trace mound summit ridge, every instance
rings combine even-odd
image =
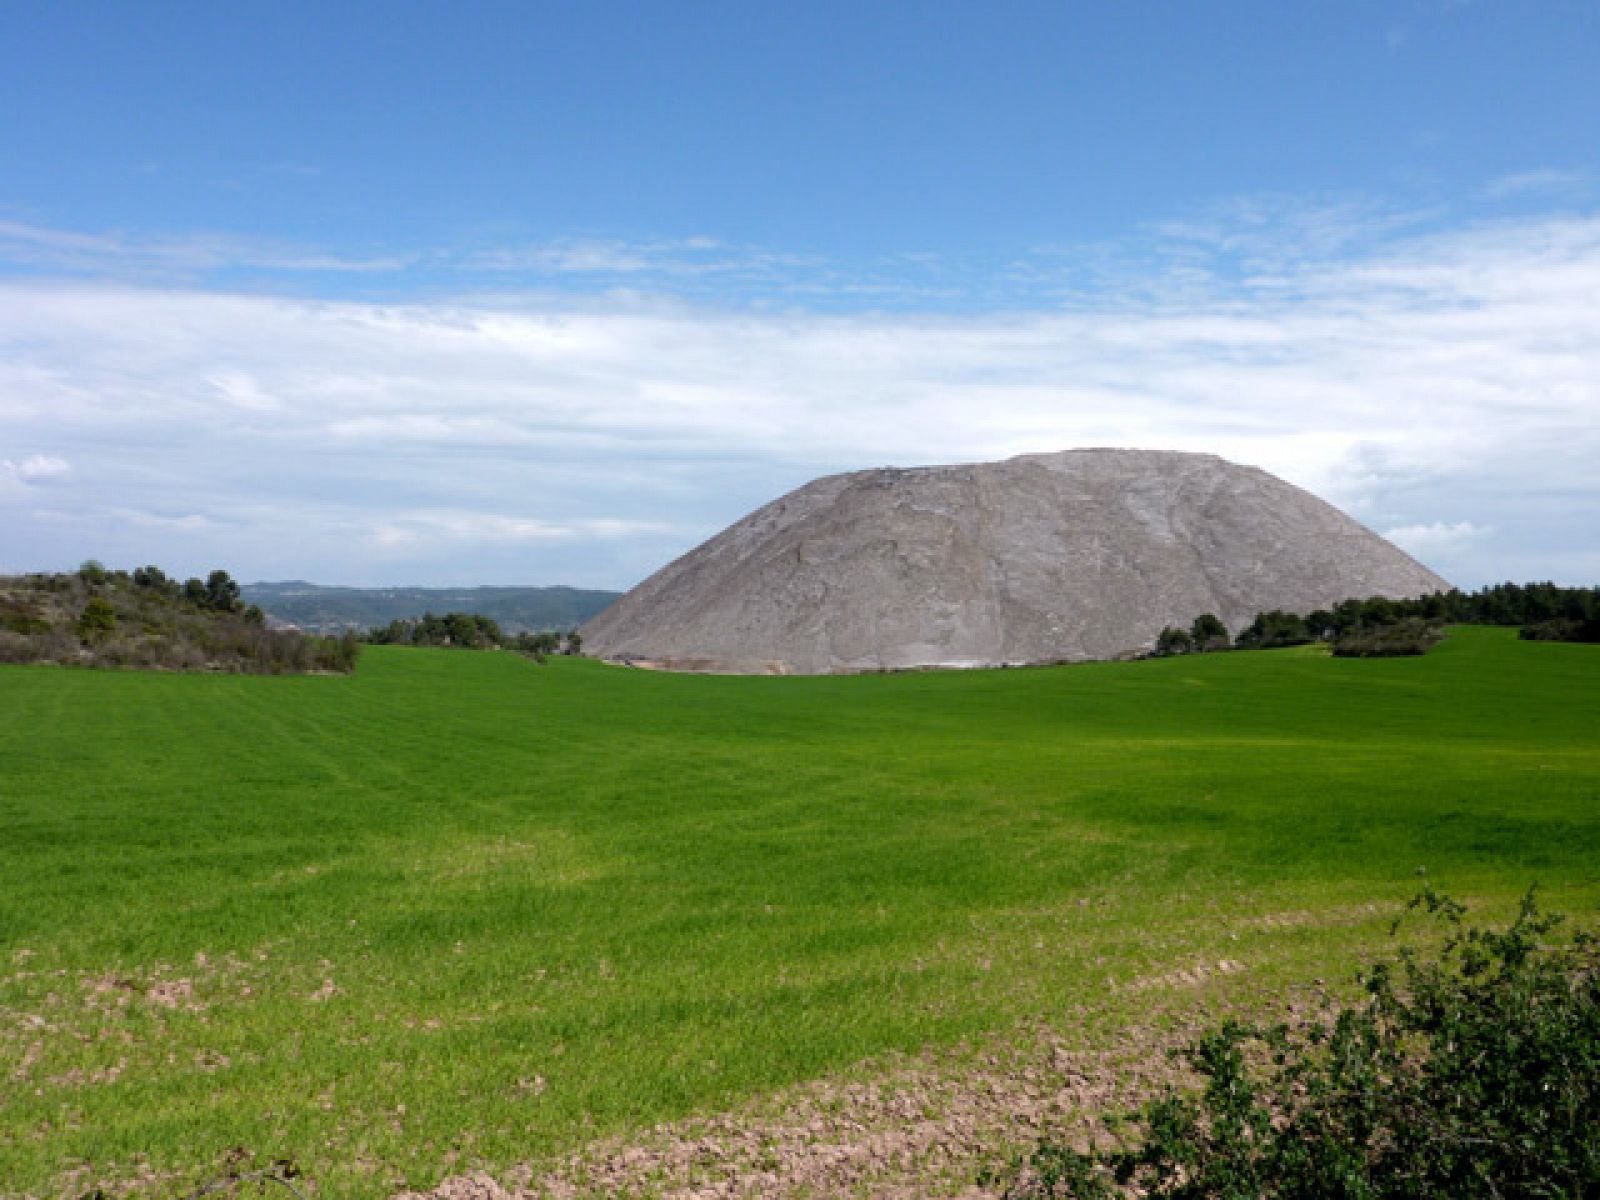
[[[824,673],[934,666],[960,667],[1112,658],[1149,650],[1161,629],[1212,611],[1235,631],[1261,610],[1309,611],[1351,597],[1411,597],[1450,587],[1446,581],[1331,505],[1269,473],[1210,455],[1129,449],[1078,449],[980,464],[874,469],[819,478],[759,509],[657,572],[583,627],[585,648],[599,657],[678,669],[743,673]]]

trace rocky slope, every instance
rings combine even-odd
[[[1414,596],[1449,587],[1444,580],[1335,508],[1266,472],[1208,455],[1121,449],[1092,449],[1023,456],[997,463],[864,471],[818,479],[745,517],[654,575],[583,627],[586,651],[602,657],[688,670],[817,673],[931,666],[977,666],[1110,658],[1148,650],[1161,629],[1213,611],[1235,630],[1262,609],[1309,611],[1352,596]]]

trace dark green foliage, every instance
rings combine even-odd
[[[108,581],[109,574],[106,568],[98,560],[90,559],[82,563],[77,573],[78,577],[86,583],[92,586],[102,585]]]
[[[175,595],[178,589],[177,581],[169,578],[163,570],[156,566],[151,565],[133,569],[131,579],[135,586],[162,594]]]
[[[1334,632],[1335,624],[1334,615],[1327,609],[1317,609],[1306,616],[1304,622],[1308,635],[1315,640],[1320,640],[1329,636]]]
[[[1194,651],[1199,652],[1209,652],[1228,649],[1230,643],[1227,629],[1220,619],[1213,614],[1207,613],[1196,618],[1190,632]]]
[[[1452,624],[1523,625],[1535,624],[1560,618],[1579,621],[1600,618],[1600,587],[1566,588],[1547,582],[1520,584],[1506,582],[1466,593],[1455,590],[1434,594],[1410,601],[1392,601],[1397,616],[1420,616]]]
[[[361,639],[351,630],[338,637],[312,637],[308,639],[312,647],[312,659],[315,669],[344,673],[353,671],[361,650]]]
[[[1154,653],[1160,657],[1165,657],[1190,653],[1193,648],[1193,638],[1187,629],[1168,626],[1158,636]]]
[[[50,622],[43,618],[37,606],[26,604],[0,606],[0,628],[18,634],[26,636],[48,633],[51,628]]]
[[[205,583],[205,607],[217,612],[228,613],[236,612],[242,609],[239,586],[231,577],[227,571],[218,569],[211,572]]]
[[[564,634],[548,631],[507,636],[495,620],[480,614],[452,612],[441,617],[430,613],[417,620],[394,620],[387,626],[370,630],[364,640],[370,644],[430,647],[450,647],[476,649],[510,649],[543,663],[552,653],[577,654],[581,648],[582,636],[575,630]]]
[[[429,613],[417,620],[394,620],[386,627],[369,631],[366,640],[373,644],[471,648],[483,649],[501,646],[505,639],[496,621],[488,617],[473,613],[453,612],[440,616]]]
[[[1522,585],[1503,583],[1468,593],[1453,590],[1401,601],[1380,596],[1344,599],[1331,610],[1318,609],[1304,617],[1279,610],[1258,614],[1232,645],[1238,648],[1270,648],[1333,638],[1337,654],[1362,657],[1423,654],[1438,640],[1437,628],[1444,624],[1524,625],[1528,640],[1600,641],[1600,588],[1565,588],[1547,582]],[[1163,630],[1155,652],[1159,655],[1228,648],[1227,631],[1216,617],[1206,614],[1195,621],[1191,634],[1192,646],[1184,648],[1169,635],[1178,631]]]
[[[1234,642],[1238,648],[1272,648],[1305,644],[1313,640],[1306,621],[1298,615],[1278,610],[1262,613],[1258,613],[1251,624],[1242,631]]]
[[[542,631],[535,633],[524,633],[517,636],[510,644],[513,649],[543,664],[549,656],[559,652],[562,644],[562,636],[552,631]]]
[[[1334,656],[1359,658],[1414,656],[1425,654],[1443,638],[1443,629],[1439,624],[1421,617],[1413,616],[1403,618],[1393,623],[1353,627],[1336,635],[1332,648]]]
[[[1230,1020],[1189,1047],[1188,1060],[1206,1082],[1200,1096],[1170,1091],[1142,1114],[1142,1142],[1098,1156],[1048,1144],[1033,1155],[1009,1198],[1107,1198],[1128,1193],[1173,1199],[1383,1200],[1390,1197],[1582,1197],[1600,1191],[1600,963],[1596,941],[1583,933],[1559,945],[1550,938],[1562,918],[1539,912],[1532,891],[1507,929],[1462,928],[1463,907],[1427,888],[1413,903],[1444,921],[1450,929],[1438,956],[1426,959],[1408,948],[1366,975],[1363,1001],[1303,1027],[1251,1027]]]
[[[1576,642],[1583,643],[1600,643],[1600,618],[1585,619],[1559,618],[1524,626],[1519,635],[1523,640]]]
[[[74,629],[78,636],[88,641],[100,639],[116,630],[116,612],[112,605],[105,599],[97,597],[88,601],[74,625]]]

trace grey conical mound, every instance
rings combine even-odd
[[[1304,613],[1353,596],[1410,597],[1449,587],[1444,580],[1334,507],[1266,472],[1206,455],[1120,449],[1095,449],[1023,456],[998,463],[863,471],[818,479],[754,512],[652,576],[584,627],[585,650],[596,655],[692,670],[817,673],[940,665],[966,666],[1118,657],[1148,649],[1161,629],[1212,611],[1235,631],[1258,611],[1279,608]]]

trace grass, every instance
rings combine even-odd
[[[1505,906],[1537,879],[1549,906],[1592,918],[1600,883],[1600,647],[1517,642],[1512,631],[1462,628],[1422,660],[1335,660],[1312,648],[1053,669],[803,679],[670,676],[560,659],[543,668],[508,654],[374,648],[349,678],[181,676],[20,667],[0,672],[0,1191],[74,1195],[92,1181],[201,1181],[231,1146],[294,1158],[327,1196],[374,1196],[472,1167],[548,1161],[600,1137],[703,1111],[875,1057],[1000,1033],[1021,1023],[1121,1019],[1146,1002],[1124,985],[1226,947],[1261,987],[1343,969],[1381,936],[1382,914],[1332,921],[1363,903],[1409,897],[1419,865],[1450,893]],[[1287,911],[1330,920],[1251,921]]]

